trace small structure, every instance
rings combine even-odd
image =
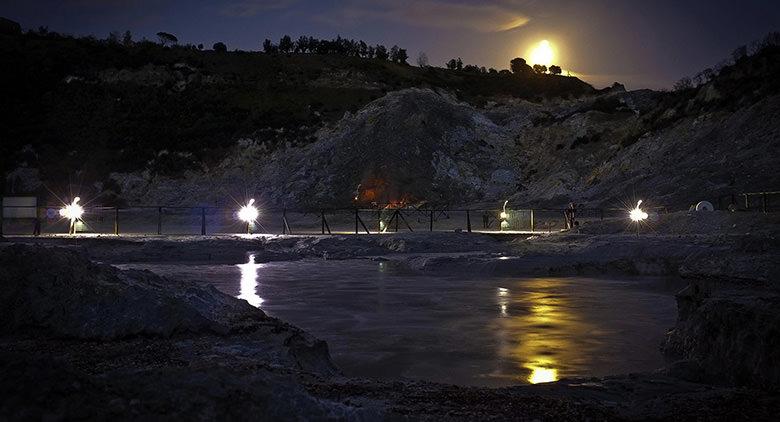
[[[38,214],[38,198],[35,196],[6,196],[2,198],[2,213],[0,213],[0,237],[3,232],[2,228],[5,221],[32,220],[34,224],[33,235],[40,235],[40,220]]]

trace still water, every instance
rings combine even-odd
[[[679,280],[652,278],[598,279],[581,277],[559,278],[492,277],[475,274],[441,274],[413,271],[391,261],[353,260],[318,260],[256,264],[252,260],[241,265],[134,264],[121,267],[148,269],[163,275],[213,284],[219,289],[259,307],[268,314],[294,324],[327,341],[334,361],[347,375],[383,378],[403,377],[467,385],[496,386],[553,381],[564,377],[604,375],[653,370],[664,364],[658,347],[666,330],[673,326],[676,318],[676,307],[673,294],[683,286]]]

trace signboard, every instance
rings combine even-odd
[[[2,215],[4,219],[22,219],[37,218],[37,197],[33,196],[11,196],[2,198]]]

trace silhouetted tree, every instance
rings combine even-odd
[[[276,52],[277,51],[277,47],[272,43],[270,39],[265,39],[263,43],[263,51],[267,54],[271,54]]]
[[[200,43],[197,45],[197,49],[199,50],[203,50],[204,46],[202,43]]]
[[[162,45],[165,46],[169,44],[176,44],[178,41],[177,37],[172,34],[164,32],[159,32],[155,35],[157,35]]]
[[[530,66],[526,63],[525,59],[517,57],[511,60],[510,63],[510,68],[513,73],[518,74],[527,74],[532,70]]]
[[[390,48],[389,53],[389,60],[395,62],[397,57],[399,48],[397,45],[394,45]]]
[[[294,43],[293,51],[296,53],[306,53],[306,52],[308,48],[308,37],[304,36],[300,36],[298,40]]]
[[[291,38],[289,35],[285,35],[280,39],[279,46],[279,51],[283,53],[289,53],[292,51],[293,47],[293,43]]]
[[[226,52],[227,50],[227,48],[225,44],[221,42],[216,42],[218,43],[213,44],[212,49],[216,52]]]
[[[429,63],[427,55],[425,52],[421,52],[418,54],[417,61],[417,65],[422,68],[428,67]]]
[[[400,64],[407,64],[408,55],[406,50],[395,46],[391,50],[390,59],[392,62]]]
[[[547,72],[547,68],[545,65],[535,64],[533,65],[533,69],[536,73],[541,74],[545,73]]]
[[[549,68],[549,72],[554,75],[560,75],[562,72],[562,70],[560,66],[556,65],[551,65]]]
[[[450,59],[445,65],[448,69],[453,70],[455,70],[457,67],[457,61],[454,57],[453,59]]]
[[[496,69],[491,67],[491,68],[488,69],[488,73],[491,74],[496,74],[499,72]]]
[[[387,60],[388,58],[388,53],[386,47],[382,45],[377,45],[375,51],[375,55],[377,59],[383,60]]]
[[[129,47],[133,45],[132,35],[130,31],[128,29],[123,35],[122,39],[122,43],[125,47]]]

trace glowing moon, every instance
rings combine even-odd
[[[530,51],[528,63],[530,65],[538,64],[542,65],[549,66],[553,64],[554,55],[554,50],[550,42],[546,40],[542,40],[542,41],[532,47]]]

